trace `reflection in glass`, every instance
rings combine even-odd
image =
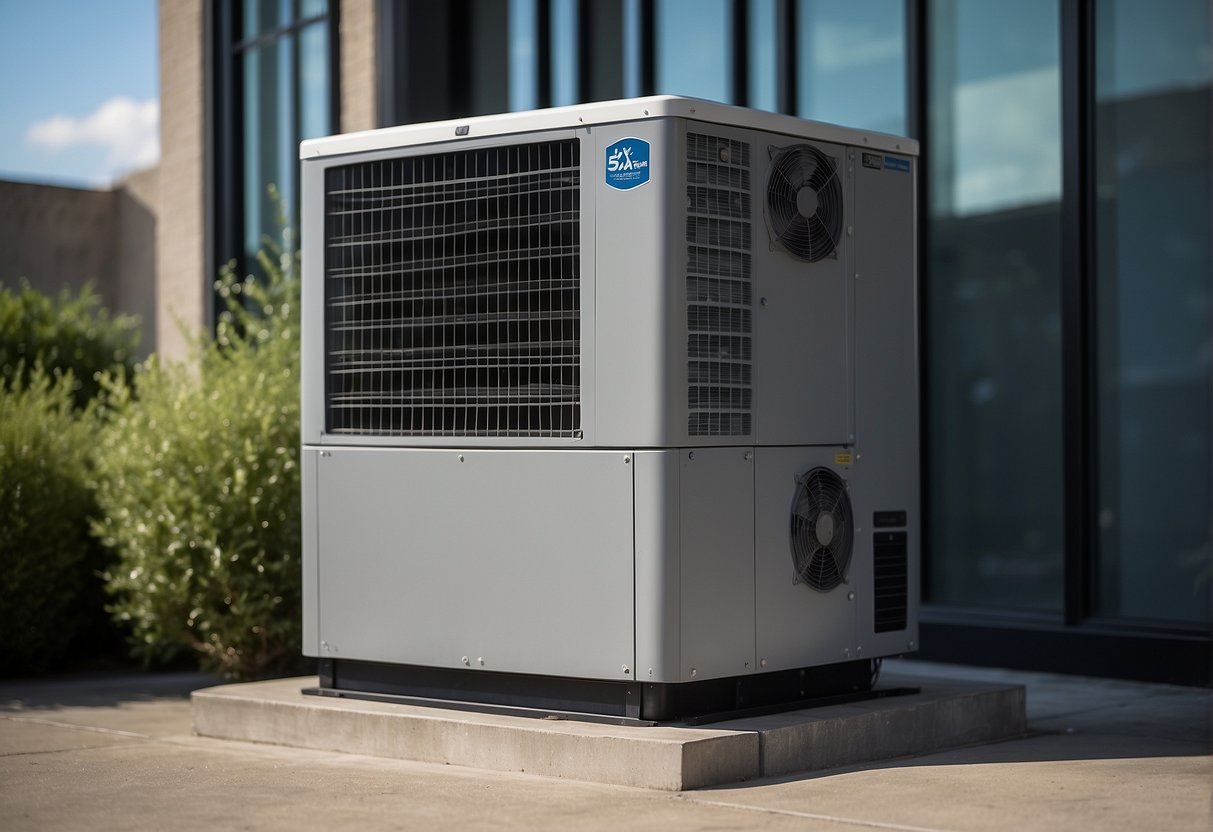
[[[551,68],[552,102],[553,106],[563,106],[578,103],[579,87],[578,62],[578,16],[576,0],[552,0],[550,25],[551,29]]]
[[[777,95],[777,77],[775,33],[776,29],[775,0],[751,0],[748,13],[748,107],[772,111],[778,110]]]
[[[538,99],[537,54],[536,45],[537,21],[536,0],[509,0],[509,110],[516,111],[535,109]]]
[[[321,20],[244,47],[237,54],[242,77],[243,223],[241,234],[246,270],[256,271],[255,256],[268,238],[278,240],[283,210],[288,228],[298,228],[298,143],[301,139],[327,135],[333,131],[331,120],[331,68],[329,62],[329,21]],[[244,4],[244,26],[258,26],[263,31],[282,24],[292,24],[293,2],[262,2]],[[299,7],[308,16],[324,13],[327,4],[319,0],[308,0]],[[278,200],[270,197],[269,188],[272,184],[278,190]]]
[[[319,137],[331,133],[329,92],[330,86],[330,75],[328,45],[328,30],[326,22],[321,21],[307,26],[301,30],[299,37],[300,51],[300,139]]]
[[[726,0],[655,0],[656,93],[683,95],[730,103],[732,56],[730,33],[730,3]]]
[[[1210,298],[1213,159],[1210,146],[1211,124],[1210,8],[1206,0],[1174,0],[1163,15],[1151,4],[1117,0],[1096,5],[1096,140],[1098,492],[1097,612],[1103,616],[1210,622],[1211,379]]]
[[[295,134],[292,58],[294,36],[286,35],[242,52],[243,75],[244,217],[244,251],[250,268],[266,237],[276,239],[279,229],[279,212],[284,205],[290,215],[297,209],[295,192],[298,138]],[[270,198],[267,187],[272,184],[277,187],[282,200],[282,207]]]
[[[861,3],[846,3],[833,0],[799,0],[796,7],[797,35],[797,114],[803,117],[864,129],[900,134],[906,132],[905,27],[905,0],[867,0]]]
[[[928,198],[931,224],[926,285],[928,390],[928,525],[930,569],[927,599],[935,603],[1059,611],[1062,603],[1063,538],[1060,343],[1060,126],[1058,0],[1028,0],[1010,5],[934,0],[928,4],[932,47],[929,55],[930,129]]]

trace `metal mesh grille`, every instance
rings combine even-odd
[[[688,432],[690,436],[745,436],[752,433],[752,379],[750,147],[744,142],[692,133],[687,136],[688,271],[686,276],[688,340]]]
[[[329,433],[428,436],[574,437],[580,430],[579,142],[572,139],[366,162],[328,170],[326,182],[326,420]]]

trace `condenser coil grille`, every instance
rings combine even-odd
[[[687,224],[688,428],[689,436],[746,436],[752,433],[752,347],[750,146],[744,142],[690,132],[687,137]]]
[[[326,422],[329,433],[411,436],[576,437],[580,431],[580,254],[579,142],[572,139],[370,161],[327,170],[325,187]]]

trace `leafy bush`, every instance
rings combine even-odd
[[[101,435],[96,495],[103,514],[93,531],[117,553],[117,565],[106,575],[116,617],[132,626],[134,651],[146,661],[166,659],[183,650],[198,650],[205,666],[231,677],[255,677],[293,670],[300,664],[300,539],[298,342],[298,281],[285,277],[291,263],[264,254],[259,258],[266,281],[236,280],[229,266],[217,287],[229,307],[220,320],[216,338],[196,343],[196,361],[186,367],[148,360],[128,383],[120,377],[107,380],[106,425]]]
[[[93,575],[99,553],[89,534],[88,518],[95,508],[88,486],[88,458],[95,428],[92,407],[79,414],[73,407],[73,392],[78,387],[70,371],[53,377],[38,364],[27,372],[22,362],[15,363],[12,381],[0,381],[0,644],[4,645],[5,662],[1,672],[11,674],[42,671],[57,663],[91,613],[77,602],[96,580]],[[92,612],[100,612],[99,601]]]
[[[137,319],[124,315],[111,317],[89,284],[75,294],[65,288],[55,299],[39,293],[23,281],[19,291],[0,286],[0,382],[10,385],[19,378],[25,384],[36,361],[51,371],[71,371],[75,407],[84,408],[99,392],[98,375],[100,371],[121,369],[129,372],[134,366],[134,351],[138,342]]]

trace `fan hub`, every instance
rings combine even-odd
[[[826,512],[822,512],[817,519],[815,526],[815,536],[820,545],[827,548],[833,541],[835,530],[835,522],[833,516]]]
[[[798,213],[805,218],[812,217],[817,213],[819,203],[819,198],[817,192],[811,187],[806,185],[800,188],[796,194],[796,204]]]

